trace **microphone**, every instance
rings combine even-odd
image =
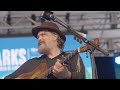
[[[44,11],[41,16],[43,18],[49,21],[53,20],[54,22],[55,18],[53,14],[53,12],[49,11]]]
[[[41,23],[45,22],[45,20],[41,15],[40,17],[40,21]]]

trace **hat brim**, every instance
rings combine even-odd
[[[64,43],[66,41],[66,37],[65,36],[60,30],[54,28],[50,29],[52,28],[42,27],[39,26],[34,28],[33,27],[32,32],[33,36],[37,38],[37,36],[39,32],[45,30],[43,31],[47,30],[51,32],[56,32],[56,33],[60,35],[58,36],[60,36],[63,41],[64,39]]]

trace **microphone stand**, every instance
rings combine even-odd
[[[105,55],[108,56],[109,54],[109,53],[104,51],[104,50],[97,46],[91,43],[92,42],[88,40],[81,35],[76,32],[72,27],[61,20],[59,19],[55,16],[53,17],[56,19],[52,20],[58,23],[67,29],[68,31],[69,32],[75,36],[79,39],[82,39],[86,44],[90,45],[96,49],[101,52]]]
[[[49,19],[53,20],[53,21],[58,23],[67,29],[68,33],[69,32],[79,39],[83,39],[81,40],[92,47],[90,48],[93,48],[99,51],[105,55],[108,56],[109,54],[109,53],[104,51],[104,50],[99,47],[95,45],[90,41],[85,38],[81,35],[76,32],[70,25],[64,22],[58,18],[54,15],[53,16],[53,12],[50,12],[49,15]],[[93,79],[97,79],[98,78],[97,75],[96,67],[95,62],[93,58],[93,52],[91,49],[91,56],[92,70],[92,77]],[[47,13],[48,13],[48,12],[47,11]]]
[[[96,62],[95,64],[94,54],[93,53],[95,49],[92,48],[92,47],[87,51],[89,51],[91,60],[92,72],[92,79],[98,79],[97,71]]]

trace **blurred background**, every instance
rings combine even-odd
[[[96,50],[94,51],[95,61],[97,72],[98,78],[101,79],[119,79],[120,77],[120,26],[120,11],[53,11],[56,16],[61,19],[72,27],[77,31],[86,34],[86,38],[89,40],[92,40],[96,38],[99,38],[100,42],[100,47],[105,50],[109,52],[109,56],[106,56],[100,52]],[[21,65],[29,59],[35,57],[39,57],[40,55],[37,51],[37,40],[32,36],[31,29],[37,25],[39,25],[41,21],[41,15],[43,11],[0,11],[0,77],[1,79],[5,77],[7,75],[13,72]],[[65,51],[70,51],[75,49],[85,44],[84,42],[80,43],[75,40],[73,35],[68,32],[67,31],[64,27],[58,24],[58,27],[59,25],[61,31],[62,31],[66,34],[67,40],[65,44],[64,52]],[[80,53],[84,63],[86,71],[86,78],[91,80],[92,76],[92,71],[91,58],[89,53],[85,52],[84,53]]]

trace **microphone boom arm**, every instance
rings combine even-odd
[[[83,40],[87,44],[91,45],[92,47],[101,52],[105,55],[107,56],[110,54],[99,47],[95,45],[92,42],[83,37],[83,36],[77,33],[72,27],[58,18],[53,13],[53,12],[50,11],[46,11],[43,13],[43,18],[47,19],[47,20],[51,20],[58,23],[67,29],[67,31],[68,31],[76,37]],[[45,13],[47,13],[46,15]],[[47,15],[48,15],[48,16]],[[47,18],[46,18],[47,17]]]

